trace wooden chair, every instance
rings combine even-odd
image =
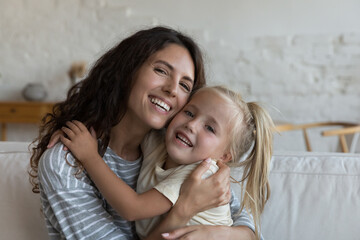
[[[307,151],[313,151],[311,146],[310,141],[308,134],[308,129],[313,128],[326,127],[339,126],[342,128],[334,130],[322,131],[322,136],[332,136],[336,135],[339,136],[342,152],[349,152],[345,138],[345,135],[349,134],[353,134],[360,131],[360,125],[352,123],[340,122],[316,122],[318,123],[298,124],[282,124],[276,126],[276,131],[281,132],[299,130],[303,131],[303,135],[305,142]],[[353,139],[351,147],[351,150],[355,151],[355,146],[358,139]]]
[[[322,136],[338,136],[340,141],[341,147],[343,152],[349,152],[353,153],[355,152],[357,143],[359,138],[360,132],[360,125],[356,125],[358,126],[347,127],[340,129],[331,130],[325,131],[322,132]],[[354,134],[351,144],[350,148],[350,152],[349,150],[346,142],[345,135],[349,135],[347,134]]]

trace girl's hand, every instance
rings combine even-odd
[[[57,143],[60,141],[60,137],[63,136],[64,136],[64,132],[61,130],[56,130],[52,135],[47,146],[47,148],[51,148]],[[63,150],[67,151],[68,149],[65,145],[63,149]]]
[[[90,128],[91,134],[84,124],[78,121],[74,120],[75,121],[69,121],[66,123],[67,127],[62,127],[62,131],[67,135],[67,139],[63,134],[60,135],[60,139],[64,145],[68,147],[72,153],[78,160],[84,164],[90,161],[96,156],[98,156],[98,146],[95,132],[93,128]]]
[[[174,207],[179,207],[184,215],[184,217],[190,217],[190,218],[199,212],[222,205],[227,204],[230,200],[231,196],[230,189],[230,168],[226,165],[220,161],[217,162],[219,169],[215,174],[208,178],[202,180],[202,176],[208,169],[210,164],[207,159],[200,164],[184,182],[182,185],[179,198]]]

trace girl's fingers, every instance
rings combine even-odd
[[[61,134],[62,136],[63,134],[64,133],[60,130],[58,130],[54,132],[51,137],[48,144],[47,148],[51,148],[58,142],[59,142]]]
[[[91,127],[90,130],[91,136],[96,139],[97,139],[97,136],[95,131],[93,127]]]
[[[81,122],[76,120],[73,120],[72,123],[73,123],[82,131],[87,131],[87,127]]]
[[[74,138],[76,134],[74,133],[72,129],[66,127],[62,127],[61,130],[71,139],[73,139]],[[59,137],[62,139],[61,137],[65,137],[63,135]]]
[[[60,135],[60,139],[63,144],[68,147],[69,147],[70,143],[71,145],[71,140],[67,139],[66,137],[62,135],[61,137]]]
[[[67,126],[73,131],[75,132],[73,133],[80,133],[81,131],[81,129],[72,121],[68,121],[66,122],[66,126]]]

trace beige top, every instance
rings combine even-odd
[[[157,131],[153,131],[147,137],[142,147],[144,158],[137,185],[137,192],[142,193],[154,188],[156,189],[171,201],[174,206],[179,196],[181,185],[187,177],[199,163],[196,163],[188,165],[182,165],[178,167],[165,170],[161,167],[163,166],[167,156],[164,140],[164,132]],[[229,204],[198,213],[186,225],[197,225],[201,224],[208,225],[224,225],[231,226],[233,222],[231,218],[230,206]],[[136,230],[140,238],[145,238],[152,229],[158,224],[161,219],[161,215],[153,218],[136,221]],[[212,167],[202,176],[206,178],[210,176],[218,170],[218,168],[215,161],[212,161]]]

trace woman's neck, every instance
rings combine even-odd
[[[143,140],[145,136],[151,129],[148,127],[140,126],[140,124],[136,124],[128,119],[125,114],[123,119],[111,130],[109,146],[117,155],[124,159],[129,161],[133,161],[137,159],[141,156],[141,152],[140,145]]]

